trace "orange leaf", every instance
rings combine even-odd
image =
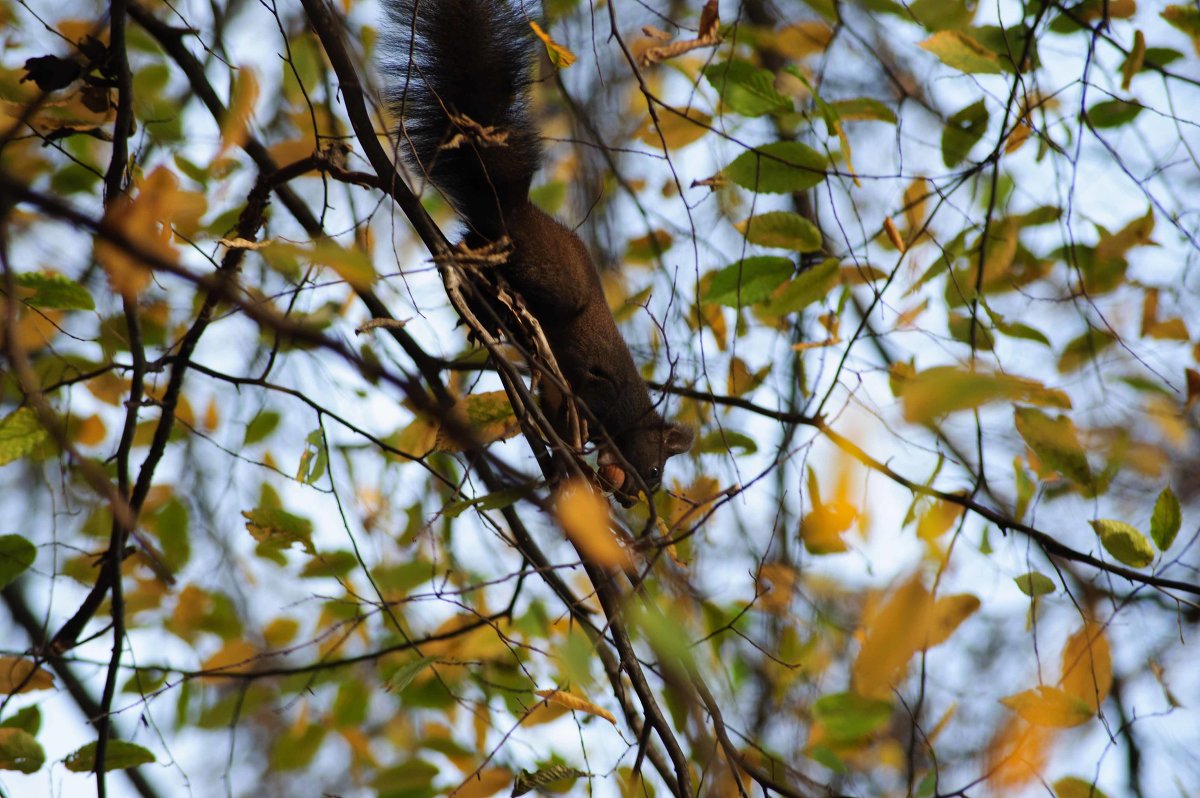
[[[564,486],[557,494],[555,508],[558,519],[567,535],[586,559],[604,567],[624,567],[630,564],[629,554],[617,541],[609,525],[609,507],[607,501],[588,484],[581,481],[574,481]]]
[[[903,678],[905,667],[912,655],[924,645],[929,630],[933,604],[918,575],[897,589],[873,615],[865,631],[865,638],[852,669],[852,683],[854,692],[869,698],[888,698],[891,686]]]
[[[53,675],[48,671],[38,666],[33,660],[11,657],[0,657],[0,693],[10,694],[49,689],[54,686]]]
[[[232,90],[229,106],[221,121],[221,154],[234,147],[239,147],[247,141],[249,133],[249,125],[259,93],[258,81],[255,72],[248,67],[243,66],[238,69]]]
[[[255,646],[247,641],[241,640],[231,640],[203,663],[201,670],[217,672],[214,677],[206,677],[212,680],[220,680],[220,674],[246,673],[252,669],[259,652]]]
[[[958,627],[964,620],[977,611],[981,603],[978,597],[970,594],[958,594],[940,597],[933,605],[928,635],[924,643],[924,648],[931,648],[945,641]]]
[[[489,768],[473,776],[448,794],[448,798],[487,798],[495,794],[512,782],[513,778],[512,773],[502,768]]]
[[[1102,628],[1094,622],[1088,622],[1067,640],[1062,652],[1062,677],[1060,684],[1066,693],[1085,702],[1094,713],[1108,694],[1112,684],[1112,668],[1110,647]]]

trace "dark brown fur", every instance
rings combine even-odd
[[[389,0],[388,11],[394,25],[384,45],[393,60],[387,69],[402,80],[389,97],[401,120],[401,141],[406,158],[449,198],[470,225],[465,241],[473,249],[508,236],[513,249],[499,271],[540,324],[570,388],[585,407],[593,440],[602,441],[605,432],[648,489],[659,486],[664,460],[691,447],[692,432],[659,416],[607,305],[597,271],[580,237],[529,202],[528,191],[540,159],[539,140],[527,104],[533,42],[524,6],[503,0]],[[618,492],[626,499],[636,492],[638,480],[628,473]],[[548,411],[564,435],[562,404],[550,401]],[[481,137],[471,124],[456,124],[447,111],[491,130]],[[460,146],[448,148],[444,145],[459,133],[465,136]]]

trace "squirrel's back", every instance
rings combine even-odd
[[[383,0],[391,24],[383,41],[388,76],[394,81],[386,98],[400,122],[399,137],[400,151],[411,166],[440,190],[476,231],[490,238],[503,232],[505,212],[524,205],[540,159],[540,142],[528,104],[528,93],[533,71],[533,36],[528,22],[536,16],[536,5],[526,0]]]

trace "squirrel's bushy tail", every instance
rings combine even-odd
[[[525,205],[530,185],[540,161],[540,141],[528,105],[528,89],[532,80],[533,36],[528,22],[536,17],[536,4],[529,0],[385,0],[390,25],[383,40],[389,107],[400,121],[399,146],[407,162],[437,187],[477,231],[489,237],[502,233],[504,212]]]

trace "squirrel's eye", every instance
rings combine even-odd
[[[649,469],[647,473],[648,479],[657,481],[661,475],[661,470],[658,466],[654,466]]]

